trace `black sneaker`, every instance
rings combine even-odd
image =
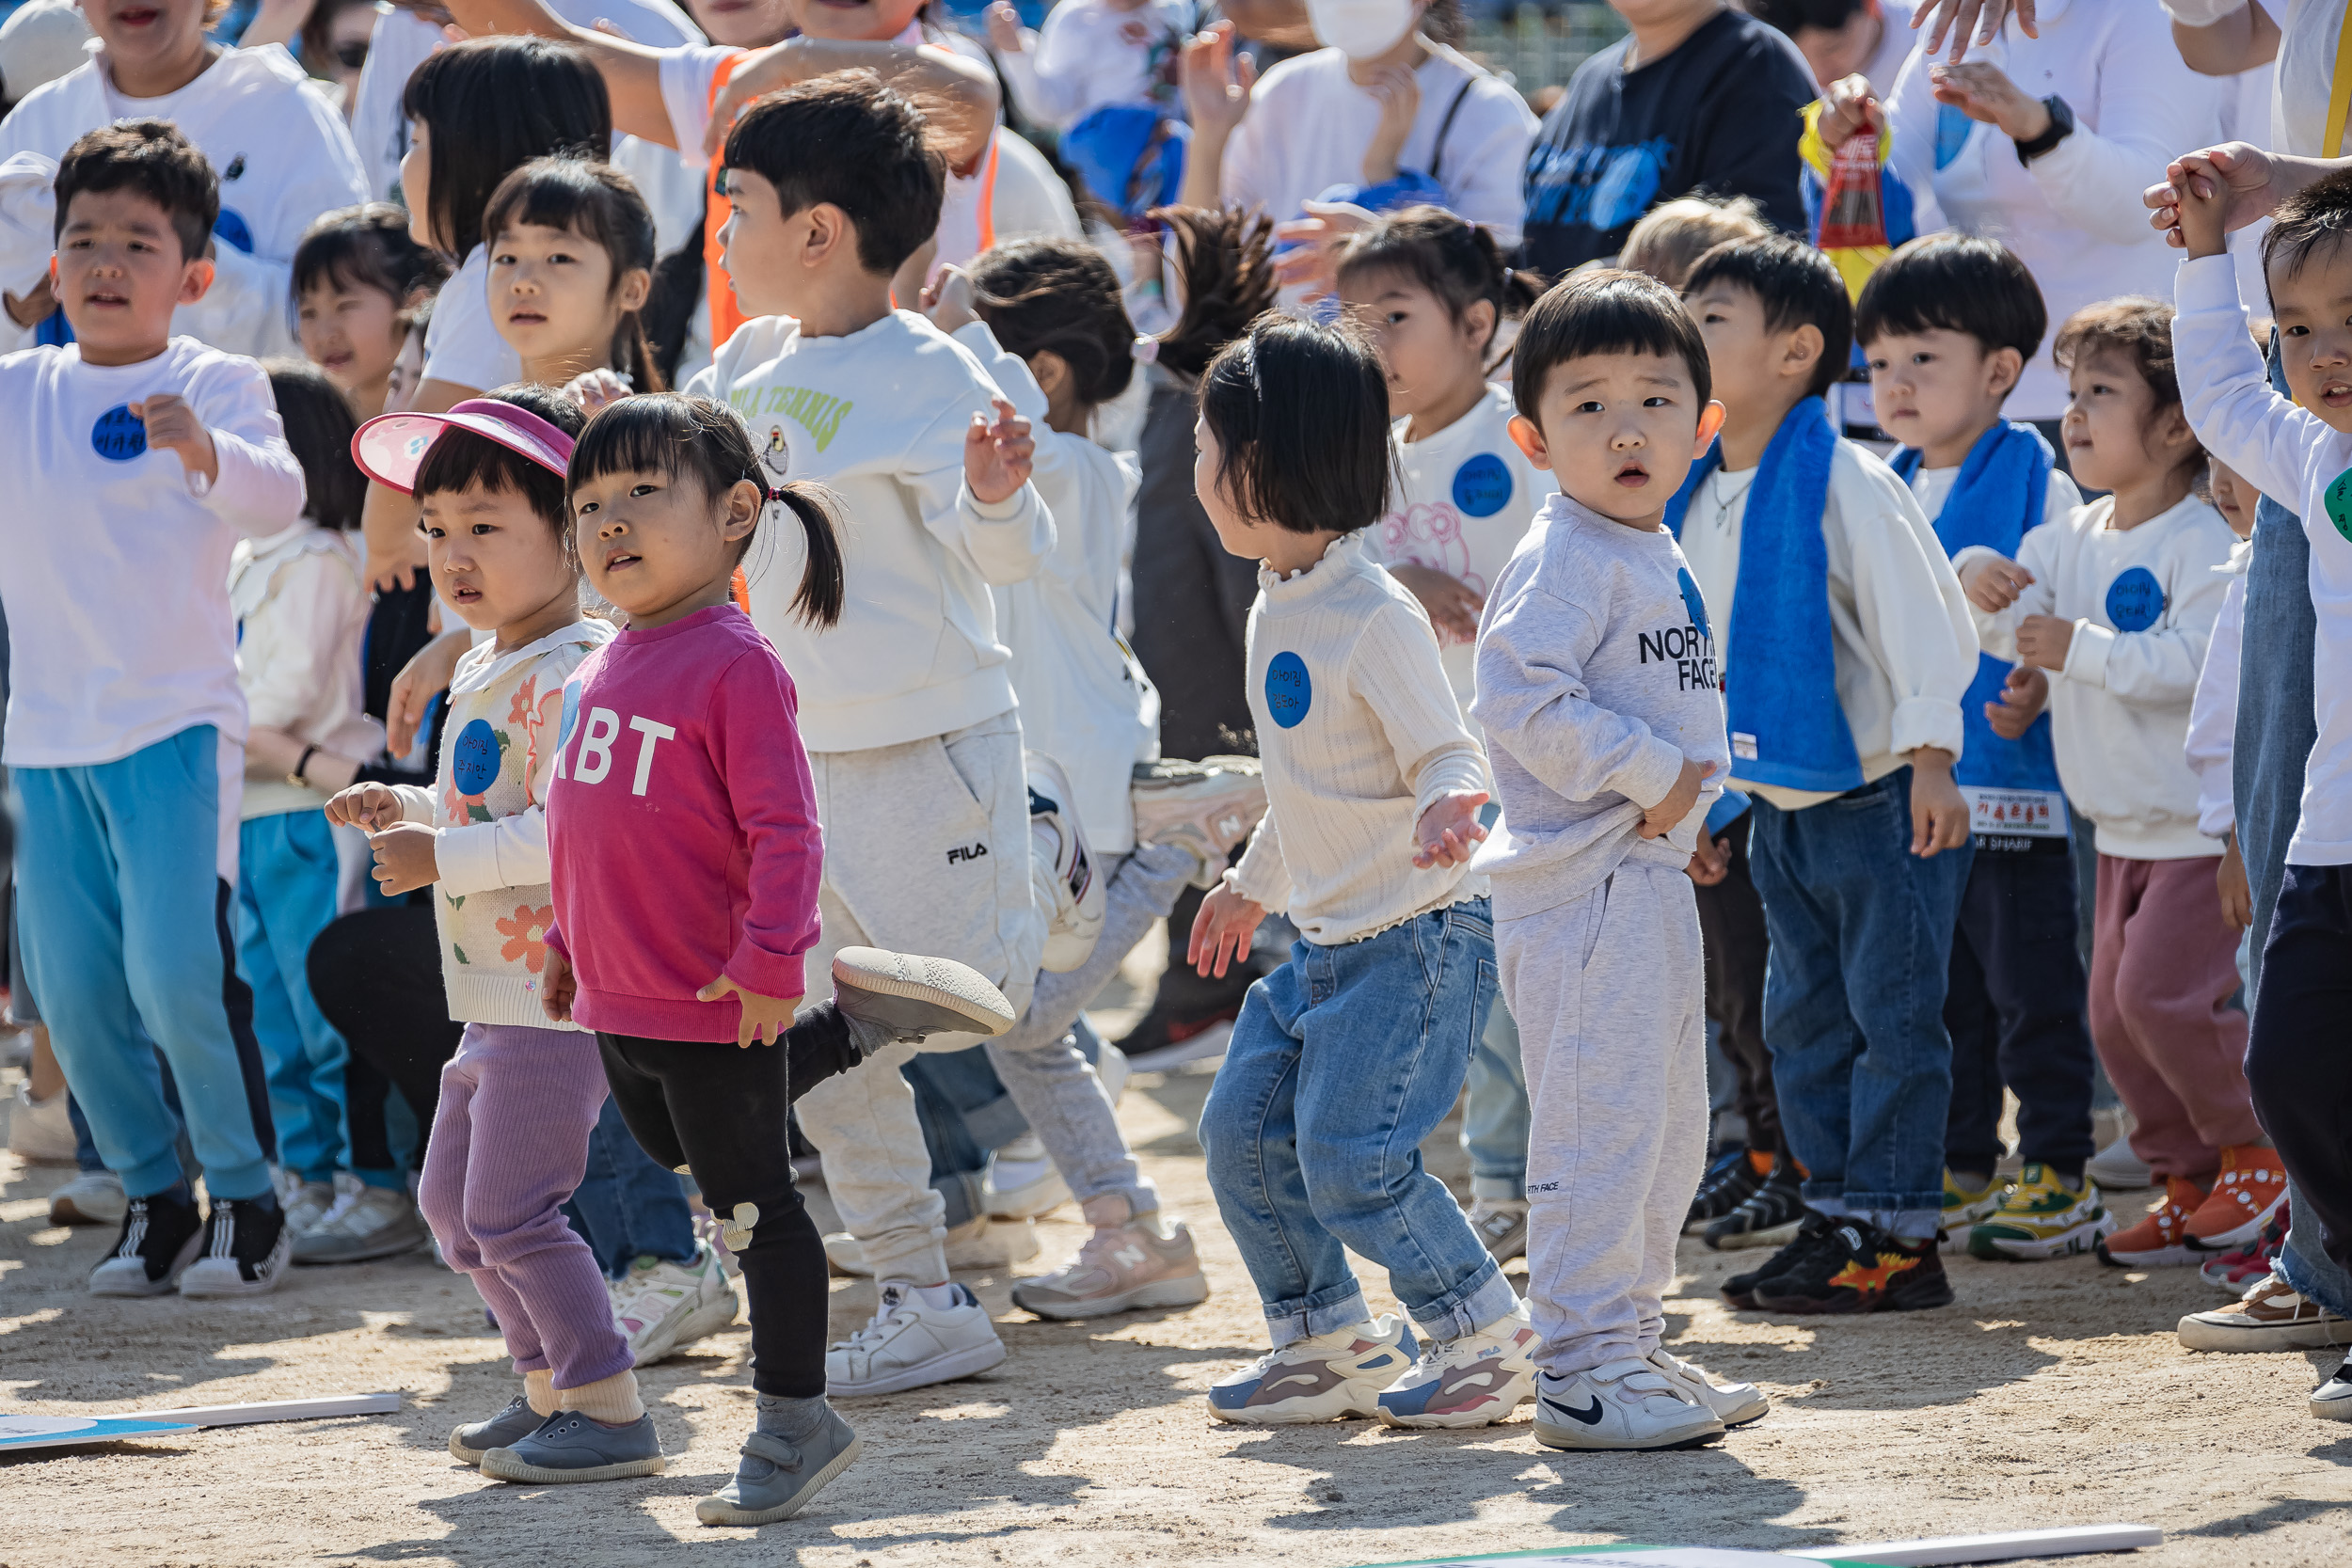
[[[1731,1213],[1761,1188],[1767,1178],[1757,1173],[1746,1149],[1736,1149],[1715,1163],[1697,1188],[1683,1231],[1685,1235],[1698,1235],[1711,1223]]]
[[[1777,1162],[1772,1171],[1740,1204],[1705,1227],[1701,1238],[1710,1250],[1727,1250],[1780,1245],[1794,1238],[1807,1213],[1801,1193],[1802,1179],[1791,1161]]]
[[[1813,1253],[1842,1245],[1833,1235],[1834,1224],[1828,1217],[1807,1210],[1794,1237],[1757,1268],[1728,1277],[1720,1288],[1722,1295],[1733,1307],[1743,1310],[1757,1307],[1757,1289],[1765,1280],[1809,1266]]]
[[[1863,1219],[1849,1216],[1832,1223],[1825,1241],[1809,1252],[1803,1264],[1762,1280],[1754,1292],[1757,1306],[1767,1310],[1800,1313],[1857,1314],[1884,1310],[1916,1310],[1948,1306],[1954,1299],[1935,1238],[1902,1241]]]
[[[210,1206],[203,1256],[186,1269],[180,1281],[180,1292],[186,1297],[215,1297],[259,1294],[275,1289],[290,1262],[294,1238],[284,1222],[284,1212],[274,1195],[244,1200],[215,1199]]]
[[[129,1200],[118,1244],[89,1275],[89,1292],[102,1296],[148,1296],[170,1293],[199,1252],[205,1228],[195,1204],[164,1193]]]

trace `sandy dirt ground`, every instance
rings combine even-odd
[[[1009,1357],[983,1378],[844,1405],[866,1450],[802,1518],[757,1531],[698,1527],[691,1505],[727,1474],[753,1411],[740,1327],[643,1374],[671,1465],[661,1478],[578,1488],[523,1489],[485,1481],[444,1451],[448,1429],[501,1406],[516,1385],[469,1283],[418,1254],[370,1265],[296,1272],[278,1294],[247,1302],[96,1301],[81,1286],[109,1238],[47,1225],[45,1195],[71,1173],[0,1157],[0,1410],[119,1416],[172,1405],[400,1389],[400,1415],[231,1429],[44,1457],[0,1458],[0,1568],[309,1563],[632,1565],[656,1560],[852,1568],[1012,1563],[1377,1563],[1455,1553],[1628,1541],[1778,1548],[2077,1523],[2159,1525],[2168,1543],[2135,1560],[2153,1568],[2261,1568],[2352,1564],[2352,1429],[2309,1419],[2303,1398],[2333,1361],[2322,1353],[2227,1356],[2185,1354],[2170,1332],[2179,1316],[2220,1302],[2187,1268],[2127,1274],[2086,1259],[2030,1267],[1953,1259],[1958,1304],[1934,1313],[1789,1323],[1727,1310],[1713,1287],[1742,1261],[1686,1243],[1668,1330],[1678,1354],[1762,1385],[1776,1402],[1770,1418],[1705,1449],[1656,1456],[1561,1454],[1536,1445],[1527,1420],[1461,1433],[1402,1433],[1363,1422],[1257,1432],[1211,1423],[1201,1398],[1209,1380],[1263,1351],[1263,1324],[1247,1276],[1215,1216],[1193,1132],[1209,1077],[1185,1071],[1135,1080],[1120,1117],[1173,1213],[1193,1219],[1216,1293],[1200,1308],[1064,1325],[1035,1321],[1009,1304],[1005,1275],[964,1276],[997,1316]],[[830,1330],[845,1336],[873,1310],[871,1283],[835,1281]],[[1075,1247],[1083,1232],[1068,1206],[1040,1227],[1048,1260]],[[1432,1166],[1452,1182],[1468,1174],[1447,1128],[1428,1146]],[[1378,1270],[1364,1268],[1378,1306],[1393,1310]]]

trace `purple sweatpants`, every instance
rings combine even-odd
[[[469,1273],[504,1336],[516,1373],[549,1369],[556,1389],[578,1388],[631,1369],[633,1358],[614,1324],[604,1276],[588,1247],[560,1212],[583,1175],[588,1141],[608,1090],[595,1034],[468,1022],[458,1052],[442,1069],[440,1097],[421,1180],[419,1202],[450,1264]]]

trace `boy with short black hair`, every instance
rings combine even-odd
[[[77,341],[0,356],[0,464],[14,488],[0,521],[12,676],[5,756],[27,819],[17,872],[24,962],[99,1150],[130,1196],[121,1240],[90,1276],[94,1294],[250,1295],[275,1288],[292,1249],[268,1167],[276,1149],[248,991],[235,974],[231,927],[247,713],[238,682],[227,567],[237,540],[279,532],[302,513],[305,485],[260,365],[171,335],[173,309],[204,297],[215,269],[204,254],[219,201],[208,163],[168,122],[135,119],[83,135],[58,166],[53,284]],[[174,1149],[179,1122],[164,1102],[142,1020],[170,1064],[211,1205],[200,1216]]]
[[[1950,1048],[1942,1019],[1949,945],[1970,857],[1968,812],[1949,771],[1963,749],[1960,700],[1976,670],[1975,628],[1947,559],[1908,490],[1877,458],[1834,433],[1820,397],[1847,363],[1852,314],[1845,284],[1829,258],[1796,240],[1775,237],[1720,245],[1695,264],[1683,293],[1706,342],[1725,421],[1718,448],[1696,467],[1667,511],[1715,624],[1728,628],[1723,663],[1734,786],[1754,796],[1750,861],[1770,932],[1764,1022],[1781,1117],[1809,1211],[1793,1239],[1761,1268],[1732,1276],[1722,1288],[1734,1306],[1806,1313],[1925,1308],[1952,1299],[1934,1242],[1941,1218],[1941,1149],[1950,1085]]]
[[[1676,1243],[1702,1166],[1707,1117],[1701,933],[1690,876],[1701,823],[1730,763],[1708,609],[1663,520],[1669,499],[1722,424],[1705,346],[1688,314],[1662,283],[1627,271],[1584,274],[1550,291],[1531,311],[1515,350],[1513,440],[1560,483],[1498,579],[1481,616],[1473,714],[1484,727],[1509,841],[1490,865],[1498,964],[1506,1000],[1519,1024],[1533,1110],[1529,1154],[1530,1303],[1539,1343],[1535,1436],[1550,1448],[1619,1449],[1684,1447],[1766,1412],[1753,1386],[1722,1387],[1661,1347]]]
[[[2094,1070],[2086,1017],[2087,980],[2075,937],[2078,893],[2069,844],[2071,822],[2046,715],[2034,716],[2023,693],[2044,678],[2028,671],[2011,697],[2010,662],[1980,652],[1976,677],[1962,704],[1966,747],[1953,773],[1971,807],[1977,849],[1961,902],[1944,1014],[1952,1040],[1952,1093],[1946,1132],[1945,1246],[1989,1258],[2038,1259],[2087,1251],[2113,1224],[2083,1169],[2094,1148],[2090,1112]],[[2040,346],[2048,322],[2039,288],[2022,261],[1995,240],[1943,234],[1905,245],[1875,271],[1857,302],[1857,337],[1869,366],[1879,424],[1904,445],[1891,466],[1911,486],[1948,555],[1979,546],[2013,560],[2026,532],[2072,515],[2081,496],[2032,425],[2003,420],[2000,408]],[[2018,1094],[2021,1177],[2014,1184],[1997,1179],[2003,1087]]]

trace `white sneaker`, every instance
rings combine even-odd
[[[348,1173],[339,1172],[335,1180],[336,1199],[332,1207],[311,1223],[294,1230],[293,1261],[305,1265],[343,1264],[396,1256],[414,1250],[429,1238],[429,1228],[406,1189],[369,1186]]]
[[[1094,1069],[1105,1095],[1115,1110],[1120,1102],[1131,1076],[1131,1065],[1125,1053],[1116,1045],[1104,1039],[1100,1046]]]
[[[1381,1392],[1412,1365],[1415,1343],[1403,1317],[1385,1313],[1381,1318],[1295,1342],[1215,1381],[1208,1393],[1210,1413],[1218,1421],[1251,1425],[1307,1424],[1377,1416]]]
[[[1647,1358],[1652,1368],[1678,1381],[1728,1428],[1749,1424],[1769,1413],[1770,1402],[1754,1384],[1742,1382],[1719,1383],[1703,1368],[1672,1354],[1661,1346]]]
[[[16,1086],[8,1122],[8,1149],[29,1164],[73,1164],[76,1159],[76,1143],[63,1091],[44,1101],[34,1100],[27,1082],[20,1082]]]
[[[925,1291],[905,1282],[884,1283],[874,1317],[851,1338],[830,1346],[826,1358],[827,1394],[834,1399],[891,1393],[977,1375],[1003,1362],[1006,1353],[990,1316],[968,1289],[957,1283],[942,1288],[953,1296],[948,1306],[932,1305]]]
[[[1377,1416],[1388,1426],[1405,1428],[1452,1428],[1483,1426],[1502,1420],[1520,1403],[1534,1398],[1535,1334],[1524,1300],[1507,1315],[1475,1332],[1445,1341],[1426,1341],[1416,1364],[1378,1396]]]
[[[949,1229],[943,1248],[948,1270],[1000,1270],[1037,1257],[1041,1249],[1032,1220],[994,1221],[983,1216]],[[872,1277],[874,1273],[857,1238],[846,1231],[827,1234],[823,1240],[830,1273],[842,1277]]]
[[[119,1175],[103,1169],[81,1174],[51,1194],[49,1215],[52,1225],[120,1225],[127,1210],[126,1195]]]
[[[2317,1418],[2352,1422],[2352,1360],[2347,1360],[2331,1377],[2310,1396],[2309,1412]]]
[[[1609,1450],[1666,1449],[1692,1445],[1721,1434],[1725,1427],[1708,1403],[1688,1389],[1681,1378],[1666,1374],[1647,1361],[1629,1356],[1563,1379],[1545,1372],[1538,1375],[1534,1430],[1537,1442],[1554,1449]]]
[[[1105,887],[1096,873],[1077,820],[1073,791],[1065,773],[1055,760],[1039,751],[1025,753],[1029,788],[1033,873],[1040,901],[1052,911],[1042,962],[1047,972],[1065,973],[1077,969],[1091,956],[1102,928],[1106,902]]]
[[[2120,1136],[2091,1157],[2085,1166],[2085,1173],[2090,1181],[2108,1191],[2147,1189],[2157,1184],[2147,1164],[2132,1151],[2127,1133]]]
[[[1085,1319],[1141,1308],[1168,1308],[1194,1306],[1206,1299],[1210,1291],[1188,1228],[1151,1214],[1143,1219],[1097,1225],[1076,1257],[1047,1275],[1017,1281],[1010,1292],[1014,1304],[1041,1317],[1058,1320]],[[1107,1200],[1125,1214],[1125,1200],[1113,1194]]]
[[[693,1258],[683,1263],[640,1256],[623,1279],[608,1282],[617,1329],[628,1344],[636,1367],[651,1366],[701,1338],[733,1324],[740,1306],[715,1250],[699,1242]]]
[[[983,1191],[987,1212],[993,1220],[1015,1220],[1041,1217],[1072,1199],[1072,1191],[1034,1133],[1025,1135],[990,1153],[984,1176]]]
[[[1130,784],[1136,843],[1180,845],[1193,852],[1198,863],[1191,884],[1203,889],[1213,886],[1227,864],[1232,849],[1245,841],[1267,810],[1262,766],[1258,758],[1221,754],[1192,762],[1172,758],[1136,765]]]

